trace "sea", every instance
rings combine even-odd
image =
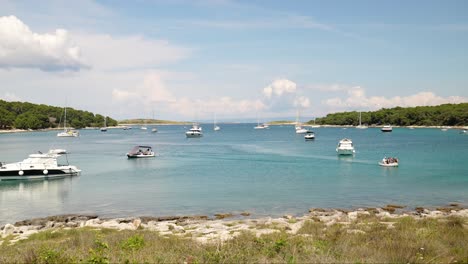
[[[137,126],[130,130],[110,129],[105,133],[98,130],[80,130],[80,138],[57,138],[57,131],[13,133],[0,134],[0,162],[18,162],[39,151],[46,152],[52,148],[64,148],[70,153],[59,158],[60,163],[69,163],[83,170],[80,176],[49,180],[19,181],[0,181],[0,224],[38,217],[63,214],[96,214],[102,217],[212,215],[218,213],[233,213],[250,212],[252,217],[279,216],[286,214],[303,215],[311,208],[340,208],[351,209],[399,204],[411,209],[418,206],[429,207],[445,206],[450,203],[468,204],[468,135],[461,134],[456,130],[394,128],[392,133],[383,133],[377,128],[361,129],[349,128],[313,128],[317,139],[305,142],[303,135],[296,134],[293,125],[273,126],[266,130],[253,130],[254,124],[220,124],[221,131],[213,131],[213,124],[202,124],[204,134],[203,138],[185,138],[185,132],[190,126],[158,126],[158,133],[151,133],[152,125],[143,131]],[[128,159],[125,154],[136,145],[151,145],[157,154],[156,158]],[[356,151],[355,156],[341,157],[336,154],[337,142],[344,138],[352,138]],[[377,163],[385,156],[397,157],[400,163],[398,168],[381,167]]]

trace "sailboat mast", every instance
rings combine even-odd
[[[359,121],[359,126],[361,126],[361,112],[360,110]]]
[[[64,117],[64,131],[66,131],[66,119],[67,109],[65,106]]]

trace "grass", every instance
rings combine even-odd
[[[456,263],[468,263],[468,232],[466,219],[453,217],[438,219],[426,219],[416,220],[410,217],[397,219],[393,219],[393,229],[370,217],[344,225],[336,224],[328,226],[321,222],[309,221],[304,224],[297,234],[292,234],[282,231],[257,237],[253,233],[245,231],[232,240],[202,244],[187,237],[172,235],[164,238],[157,233],[145,230],[127,231],[119,231],[108,229],[99,230],[88,228],[40,232],[14,244],[5,241],[0,247],[0,263],[158,263],[321,263]],[[358,232],[347,232],[350,230],[361,230]]]

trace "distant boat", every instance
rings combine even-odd
[[[447,127],[443,127],[442,129],[441,127],[441,131],[445,131],[443,132],[448,131],[448,128]]]
[[[340,140],[338,145],[336,149],[337,154],[340,155],[353,155],[355,152],[355,150],[352,142],[351,139],[349,139],[345,138],[345,139]]]
[[[140,146],[135,146],[131,151],[126,154],[128,158],[144,158],[155,157],[155,153],[152,151],[152,147],[150,146],[144,146],[138,145]]]
[[[216,123],[216,114],[214,117],[213,130],[215,131],[219,131],[221,129]]]
[[[315,119],[314,117],[313,124],[309,127],[316,128],[320,127],[320,125],[318,125],[315,123]]]
[[[264,123],[265,124],[256,124],[258,125],[253,128],[257,130],[260,129],[268,129],[269,127],[269,125],[268,125]]]
[[[159,131],[158,130],[155,126],[154,128],[152,128],[151,132],[155,133]]]
[[[103,132],[107,132],[107,128],[106,123],[107,117],[104,117],[104,126],[100,128],[100,131]]]
[[[50,149],[48,153],[51,154],[67,154],[67,151],[64,149]]]
[[[359,125],[355,127],[358,129],[367,129],[368,127],[369,126],[362,125],[361,121],[362,115],[360,111],[359,114]]]
[[[193,124],[191,128],[185,133],[187,138],[196,138],[201,137],[203,136],[202,129],[201,127],[196,124]]]
[[[145,126],[141,126],[140,129],[143,130],[147,130],[147,127]]]
[[[299,120],[300,119],[299,117],[300,113],[299,115],[299,110],[298,108],[296,118],[295,133],[298,134],[304,134],[308,132],[308,130],[302,127],[302,125]]]
[[[380,166],[387,167],[396,167],[400,164],[397,162],[399,162],[397,158],[388,157],[390,158],[385,157],[378,163]]]
[[[307,131],[307,132],[304,136],[304,137],[306,141],[309,140],[313,140],[315,139],[315,135],[313,131]]]
[[[57,137],[77,137],[79,136],[79,132],[74,130],[70,129],[67,128],[66,120],[67,114],[67,109],[65,106],[64,111],[64,131],[57,134]]]
[[[388,125],[386,125],[382,127],[381,130],[383,132],[392,132],[392,126]]]

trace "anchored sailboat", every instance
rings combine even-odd
[[[67,109],[65,106],[64,111],[64,131],[57,134],[57,137],[77,137],[79,136],[79,132],[74,130],[70,129],[67,128],[66,120],[67,116]]]

